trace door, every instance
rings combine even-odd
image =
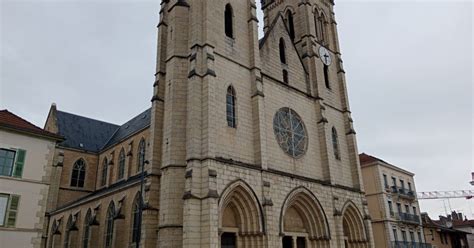
[[[221,248],[236,248],[237,246],[236,238],[236,234],[234,233],[223,233],[221,236]]]
[[[292,237],[288,236],[285,236],[282,240],[282,242],[283,248],[293,248],[293,241]]]

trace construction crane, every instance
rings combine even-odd
[[[461,198],[470,199],[474,198],[474,190],[459,190],[457,191],[439,191],[423,192],[419,192],[418,191],[417,196],[419,200],[440,199],[446,199]]]

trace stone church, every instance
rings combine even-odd
[[[297,248],[316,247],[374,247],[371,224],[362,183],[355,132],[353,128],[334,12],[334,0],[262,0],[264,37],[259,40],[256,0],[161,0],[157,62],[151,107],[121,126],[61,111],[55,104],[51,109],[44,128],[66,138],[56,148],[48,206],[48,223],[44,229],[44,243],[50,248],[141,247],[220,247],[224,248],[265,247]]]

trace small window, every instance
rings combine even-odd
[[[412,207],[413,213],[413,215],[417,215],[417,210],[416,206],[414,206]]]
[[[398,236],[397,229],[394,228],[392,231],[393,231],[394,239],[396,241],[398,241]]]
[[[0,227],[14,227],[16,226],[16,222],[19,206],[20,196],[18,195],[14,195],[0,194]]]
[[[86,165],[84,160],[83,159],[79,159],[74,163],[71,177],[71,181],[70,186],[72,187],[76,187],[83,188],[84,186],[85,177],[86,171]]]
[[[229,127],[236,128],[237,117],[236,116],[236,94],[234,88],[231,86],[229,86],[227,90],[226,99],[226,110],[227,122]]]
[[[384,184],[385,188],[389,188],[388,187],[387,175],[383,174],[383,176]]]
[[[388,201],[389,210],[391,215],[393,214],[393,208],[392,201]]]
[[[325,84],[326,88],[331,89],[331,86],[329,80],[330,82],[329,77],[329,66],[325,65],[324,66],[324,76]]]
[[[233,31],[233,10],[231,5],[229,4],[228,3],[225,7],[225,32],[226,36],[230,38],[234,38]]]
[[[138,161],[137,172],[141,171],[143,166],[144,169],[145,160],[146,156],[146,144],[145,139],[142,139],[139,144],[138,151]]]
[[[107,182],[108,172],[108,162],[107,158],[104,158],[102,167],[101,184],[101,186],[105,186]]]
[[[14,164],[15,156],[16,152],[12,150],[2,149],[0,149],[0,175],[3,176],[12,176]]]
[[[333,151],[335,159],[339,160],[341,159],[339,145],[337,130],[336,130],[334,126],[332,129],[332,135]]]
[[[5,222],[6,218],[9,195],[0,194],[0,226],[5,226]]]
[[[105,248],[109,248],[113,247],[113,243],[114,229],[114,222],[115,208],[113,203],[111,203],[109,207],[107,212],[106,223],[105,228],[106,226],[105,239]]]
[[[284,69],[282,72],[283,76],[283,81],[285,84],[289,84],[289,80],[288,71]]]
[[[124,178],[125,170],[125,165],[126,161],[125,152],[123,148],[121,149],[119,156],[119,165],[118,178],[119,180]]]
[[[397,186],[396,179],[395,177],[392,177],[392,186],[395,187]]]
[[[295,38],[295,31],[294,26],[293,15],[289,9],[287,13],[287,18],[289,34],[291,39],[294,40]]]
[[[283,38],[281,38],[279,42],[279,50],[280,60],[282,64],[287,64],[286,55],[286,50],[285,52],[286,47],[285,46],[285,42]]]
[[[411,193],[412,191],[412,187],[411,182],[406,183],[408,184],[408,189]]]

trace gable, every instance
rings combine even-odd
[[[300,56],[289,35],[288,30],[281,15],[279,15],[274,21],[265,36],[261,41],[260,46],[260,53],[262,64],[262,73],[280,82],[284,82],[283,72],[285,69],[288,73],[288,84],[293,87],[294,87],[303,92],[307,92],[307,73]],[[286,63],[282,63],[280,60],[280,42],[281,38],[284,42]]]

